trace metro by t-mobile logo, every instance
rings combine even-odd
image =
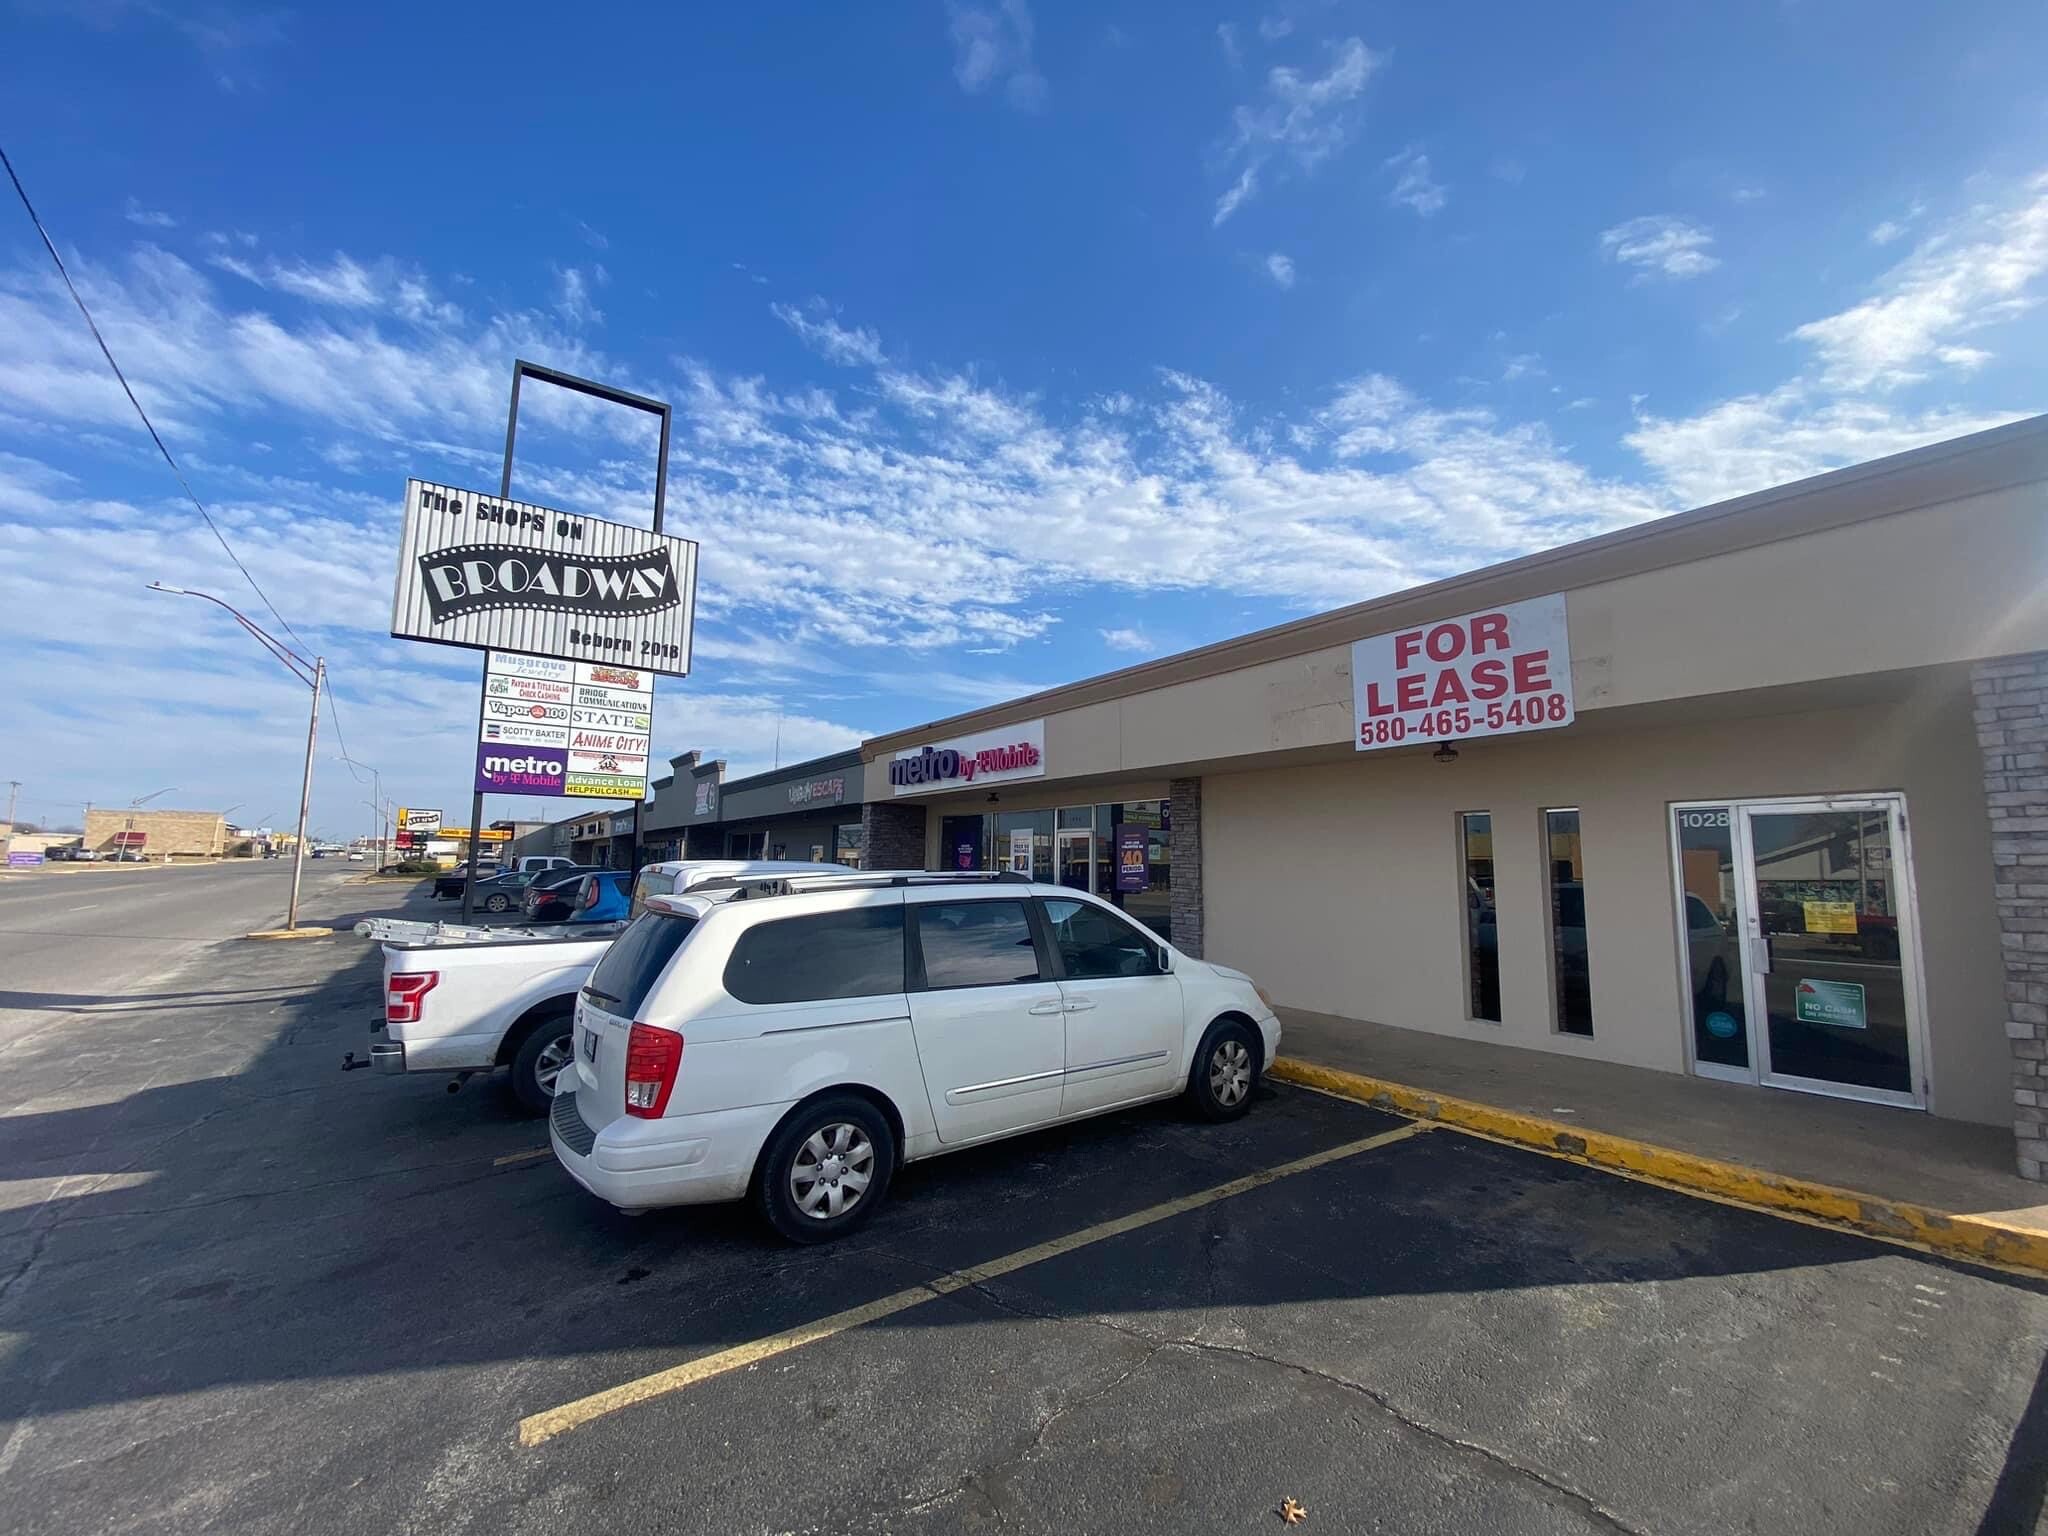
[[[546,758],[531,754],[517,757],[491,754],[484,757],[484,767],[488,772],[545,776],[559,776],[566,770],[566,760]]]

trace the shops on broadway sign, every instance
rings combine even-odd
[[[686,675],[690,667],[697,556],[696,543],[626,525],[418,480],[408,480],[391,630],[394,637],[589,662],[607,662],[658,674]]]

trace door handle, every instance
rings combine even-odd
[[[1771,937],[1767,934],[1760,936],[1757,946],[1758,964],[1757,968],[1760,975],[1771,975],[1773,970]]]
[[[1036,1016],[1048,1016],[1059,1015],[1066,1011],[1064,1004],[1058,1001],[1045,1001],[1032,1005],[1028,1010],[1028,1014]]]
[[[1066,1001],[1063,1006],[1065,1012],[1077,1012],[1093,1010],[1098,1006],[1094,1001],[1085,999],[1079,999]]]

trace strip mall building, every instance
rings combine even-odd
[[[1105,894],[1189,952],[1250,970],[1282,1006],[1537,1050],[1868,1101],[1957,1119],[2017,1124],[2021,1172],[2043,1175],[2048,1021],[2048,416],[1703,509],[869,741],[861,818],[870,867],[1017,868]]]

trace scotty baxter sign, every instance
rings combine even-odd
[[[625,525],[418,480],[408,480],[391,631],[392,636],[533,656],[608,663],[647,672],[686,676],[690,666],[697,558],[696,543]]]

